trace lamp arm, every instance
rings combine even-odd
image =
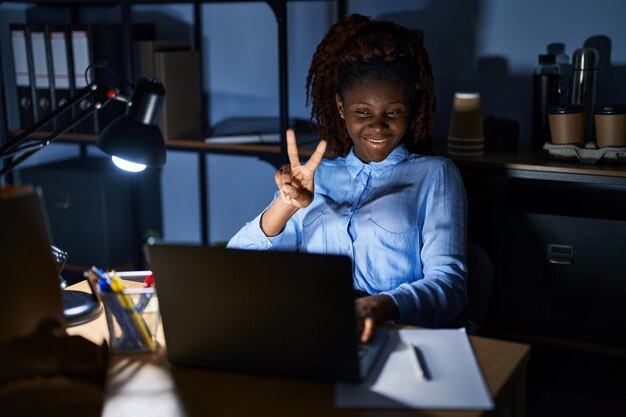
[[[117,95],[117,90],[106,87],[96,83],[92,83],[83,89],[66,103],[55,110],[39,121],[15,136],[13,140],[9,141],[0,148],[0,159],[10,158],[18,153],[23,152],[20,156],[5,163],[0,173],[0,177],[12,170],[13,168],[39,150],[53,142],[61,135],[77,125],[93,113],[107,105],[113,98],[123,101],[127,99]],[[35,143],[26,145],[31,140],[30,135],[56,118],[70,109],[74,105],[89,96],[93,96],[94,104],[81,112],[66,125],[61,127],[54,131],[44,138],[39,140]]]

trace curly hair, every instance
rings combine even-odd
[[[411,114],[407,132],[401,140],[411,152],[422,153],[431,138],[434,123],[435,101],[432,72],[427,52],[415,32],[392,22],[381,20],[374,20],[365,16],[355,14],[345,17],[331,27],[317,48],[312,58],[306,82],[307,105],[311,104],[311,121],[317,125],[321,138],[326,139],[328,143],[327,157],[346,156],[352,146],[344,121],[340,117],[336,108],[335,93],[343,98],[343,94],[359,81],[368,76],[373,76],[393,83],[403,88],[410,106]]]

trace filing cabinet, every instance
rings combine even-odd
[[[69,253],[67,263],[87,266],[96,265],[103,268],[113,268],[136,261],[134,255],[142,252],[140,247],[146,235],[161,235],[162,227],[160,193],[160,171],[155,169],[136,174],[127,173],[116,168],[108,158],[84,157],[64,160],[25,168],[18,171],[18,177],[22,183],[38,186],[42,189],[54,244]]]

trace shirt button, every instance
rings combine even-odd
[[[345,251],[348,252],[350,251],[350,245],[346,245],[345,247]]]

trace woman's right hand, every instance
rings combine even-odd
[[[287,151],[290,163],[279,168],[275,174],[275,181],[280,192],[280,197],[283,202],[288,205],[297,208],[303,208],[309,206],[313,199],[314,187],[314,174],[322,159],[326,149],[326,140],[321,140],[305,166],[301,164],[297,147],[295,134],[293,130],[289,129],[286,134]]]
[[[314,174],[322,159],[326,149],[326,141],[321,140],[307,163],[303,166],[300,162],[294,130],[289,129],[286,134],[287,144],[287,151],[290,163],[280,168],[275,175],[275,181],[279,190],[280,198],[276,198],[270,207],[262,214],[260,226],[265,235],[269,237],[279,235],[293,214],[301,208],[309,206],[313,200],[314,186]]]

